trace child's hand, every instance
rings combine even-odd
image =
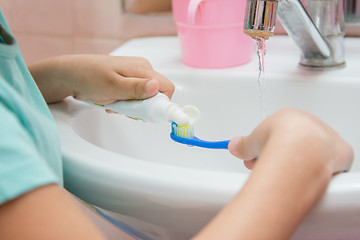
[[[305,164],[313,165],[317,164],[321,164],[331,172],[328,173],[333,174],[347,170],[349,170],[352,163],[353,153],[351,146],[347,143],[331,128],[318,118],[310,114],[303,111],[292,109],[284,109],[272,115],[264,121],[252,132],[250,136],[232,139],[229,145],[229,149],[232,154],[244,160],[245,165],[250,169],[253,169],[256,162],[261,160],[264,156],[272,156],[272,161],[278,161],[282,159],[285,161],[294,161],[295,158]],[[260,156],[260,160],[256,158]]]
[[[301,111],[290,109],[284,109],[272,115],[261,123],[249,136],[232,139],[229,144],[229,149],[232,154],[245,160],[246,165],[253,170],[245,184],[233,199],[194,239],[198,240],[225,239],[290,239],[296,229],[311,209],[319,200],[325,191],[333,174],[349,169],[353,160],[353,149],[336,132],[315,116]]]
[[[321,164],[329,170],[331,174],[349,170],[353,159],[353,152],[351,146],[347,143],[331,128],[318,118],[310,114],[303,111],[292,109],[284,109],[272,115],[264,121],[252,132],[250,136],[232,139],[229,145],[229,149],[232,154],[244,160],[247,167],[251,170],[257,161],[261,161],[263,156],[271,156],[273,162],[282,158],[287,157],[286,161],[293,161],[295,157],[303,162],[308,161],[310,165],[315,164]],[[260,156],[260,160],[256,158]]]
[[[109,104],[118,100],[137,99],[142,99],[150,97],[154,95],[159,91],[171,98],[174,91],[174,86],[167,78],[153,70],[149,62],[143,58],[133,57],[121,57],[102,55],[68,55],[54,58],[31,65],[29,68],[43,95],[48,103],[59,101],[68,96],[73,96],[78,99],[89,100],[99,104]]]

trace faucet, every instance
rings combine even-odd
[[[247,0],[247,4],[245,16],[244,33],[255,39],[261,38],[267,39],[273,35],[277,16],[284,28],[300,50],[301,54],[299,65],[312,69],[320,70],[325,69],[345,66],[344,49],[344,38],[345,34],[344,27],[343,0],[301,0],[264,0]]]

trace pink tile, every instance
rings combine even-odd
[[[0,6],[1,10],[5,17],[7,21],[11,28],[12,30],[13,28],[15,18],[16,20],[15,14],[16,16],[16,10],[14,10],[16,5],[16,1],[10,0],[4,0],[0,1]]]
[[[74,53],[83,54],[108,54],[119,46],[125,42],[119,39],[112,39],[92,38],[82,38],[78,37],[74,39]]]
[[[122,35],[119,31],[121,11],[121,0],[76,0],[74,4],[75,18],[75,23],[76,35],[82,37],[91,37],[114,38],[118,38]]]
[[[12,7],[13,9],[14,3],[16,1],[10,0],[3,0],[1,1],[0,2],[0,8],[3,13],[7,19],[8,20],[10,14],[8,13],[11,12]]]
[[[138,37],[151,36],[172,35],[176,35],[176,27],[174,22],[172,16],[166,16],[168,15],[161,16],[141,15],[125,14],[120,18],[122,18],[121,25],[119,30],[122,34],[122,38],[125,40]]]
[[[282,25],[278,18],[277,18],[276,22],[275,31],[275,35],[286,35],[287,33],[283,26]]]
[[[44,59],[55,56],[66,54],[71,54],[73,51],[73,39],[70,38],[58,37],[36,36],[25,34],[17,34],[16,36],[20,49],[27,64],[28,64]]]
[[[346,36],[356,37],[360,37],[360,25],[356,24],[346,24],[345,27]]]
[[[72,0],[1,0],[8,2],[4,13],[12,29],[17,32],[26,33],[34,33],[58,35],[69,35],[73,34],[73,15]]]

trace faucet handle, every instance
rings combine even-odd
[[[344,54],[344,41],[343,0],[251,0],[247,0],[247,4],[244,27],[244,32],[255,39],[260,38],[267,39],[273,35],[277,16],[290,37],[292,38],[301,51],[301,56],[300,65],[314,69],[327,69],[335,67],[343,67],[345,63]]]

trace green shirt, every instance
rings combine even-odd
[[[12,35],[4,17],[0,9],[0,123],[0,204],[19,196],[38,187],[51,183],[56,183],[62,186],[63,182],[62,177],[62,164],[59,139],[55,123],[45,101],[27,68],[21,54],[16,41]]]

